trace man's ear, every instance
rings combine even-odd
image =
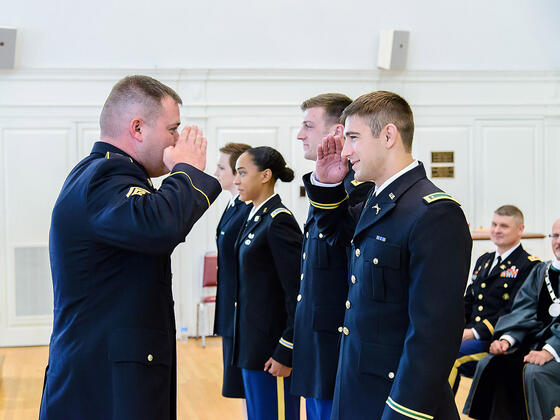
[[[387,124],[382,132],[382,136],[385,143],[386,148],[390,148],[394,147],[396,143],[399,136],[398,135],[398,131],[397,127],[393,124],[389,123],[391,124]]]
[[[344,132],[344,125],[340,124],[336,124],[333,128],[334,128],[333,133],[334,136],[338,136],[342,137]]]
[[[139,118],[135,118],[130,121],[129,126],[129,134],[137,140],[137,141],[142,142],[143,140],[142,127],[143,129],[143,120]]]

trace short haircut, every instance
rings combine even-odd
[[[166,97],[170,97],[179,105],[183,104],[181,98],[174,90],[155,79],[148,76],[140,75],[132,75],[122,79],[114,86],[104,104],[100,118],[100,126],[102,136],[115,137],[121,134],[123,128],[121,119],[126,115],[125,111],[132,106],[140,106],[144,115],[144,119],[150,120],[158,116],[162,108],[162,100]]]
[[[301,110],[304,111],[310,108],[323,108],[325,112],[326,120],[325,122],[333,125],[339,123],[339,119],[346,107],[352,103],[352,100],[346,95],[338,93],[328,93],[315,96],[304,101],[300,106]]]
[[[496,209],[494,213],[501,216],[507,216],[514,217],[519,225],[525,224],[524,223],[524,217],[522,211],[517,207],[513,205],[504,205]]]
[[[341,123],[345,123],[346,119],[350,116],[355,115],[359,116],[369,121],[369,125],[373,136],[378,137],[382,129],[388,124],[394,124],[401,136],[404,147],[407,152],[411,152],[414,132],[414,123],[412,110],[406,100],[400,96],[392,92],[384,91],[375,91],[361,96],[351,103],[344,111],[340,119]]]
[[[236,172],[235,168],[236,162],[240,155],[252,147],[247,144],[241,143],[237,143],[229,142],[219,149],[219,151],[225,154],[230,155],[229,160],[229,164],[234,175]]]

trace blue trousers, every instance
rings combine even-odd
[[[306,404],[306,410],[307,420],[330,420],[332,410],[333,400],[323,400],[312,398],[306,398],[305,402]]]
[[[300,404],[300,398],[290,394],[291,378],[273,377],[269,372],[245,369],[242,369],[242,375],[247,405],[248,420],[299,420]]]
[[[490,343],[489,341],[473,339],[474,340],[466,340],[461,343],[460,350],[449,377],[449,383],[455,395],[457,393],[461,376],[473,377],[478,361],[487,355]]]

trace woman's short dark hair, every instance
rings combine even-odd
[[[233,174],[236,174],[236,170],[235,168],[236,162],[240,155],[252,147],[247,144],[241,143],[237,143],[229,142],[219,149],[219,151],[229,156],[229,164],[231,168]]]
[[[258,167],[259,171],[263,171],[267,169],[271,170],[274,180],[279,179],[284,182],[291,182],[294,178],[294,172],[291,168],[287,167],[285,160],[279,151],[269,146],[260,146],[258,147],[252,148],[246,151],[251,157],[254,164]]]

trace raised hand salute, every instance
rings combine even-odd
[[[319,182],[330,184],[341,183],[348,172],[347,159],[341,156],[343,145],[342,136],[329,134],[323,139],[321,144],[317,148],[317,157],[315,174]]]
[[[207,140],[203,135],[202,130],[196,126],[186,126],[183,129],[176,143],[164,149],[163,160],[167,168],[171,171],[176,164],[181,163],[186,163],[191,165],[204,172],[206,165],[206,158]]]

